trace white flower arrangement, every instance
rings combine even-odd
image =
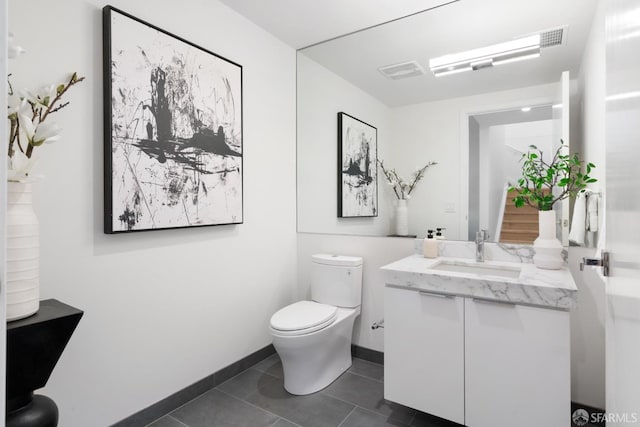
[[[410,179],[406,180],[400,176],[398,174],[395,169],[386,169],[382,161],[378,160],[378,163],[384,174],[389,185],[392,186],[394,192],[398,200],[407,200],[411,198],[410,194],[413,190],[418,182],[423,178],[426,170],[429,167],[438,163],[430,161],[424,166],[418,169],[412,174]]]
[[[84,80],[84,77],[79,77],[75,71],[65,83],[45,87],[34,93],[27,90],[21,91],[16,104],[8,108],[8,118],[10,125],[8,147],[8,181],[26,182],[30,180],[30,172],[37,159],[33,154],[34,148],[59,140],[61,128],[54,122],[50,120],[45,123],[49,116],[67,106],[69,102],[62,103],[62,97],[70,87]],[[25,52],[22,48],[13,44],[13,38],[10,34],[9,43],[9,57],[14,58]],[[9,96],[14,96],[13,87],[9,83]]]

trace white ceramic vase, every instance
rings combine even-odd
[[[403,199],[398,201],[396,209],[396,234],[400,236],[406,236],[409,234],[408,217],[408,209],[407,200]]]
[[[555,270],[559,269],[565,264],[562,255],[563,246],[556,236],[556,212],[552,210],[548,211],[539,211],[539,237],[534,241],[533,245],[535,253],[534,258],[534,263],[537,268]]]
[[[31,183],[8,182],[7,191],[7,256],[6,313],[7,321],[22,319],[36,313],[39,308],[39,229],[38,220],[32,206],[32,187]]]

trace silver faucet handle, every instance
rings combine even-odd
[[[489,232],[485,229],[483,229],[476,232],[476,242],[483,242],[487,240],[489,236],[488,233]]]

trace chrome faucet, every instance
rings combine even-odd
[[[484,250],[484,246],[485,242],[488,237],[487,230],[481,230],[476,232],[476,237],[475,241],[476,247],[476,262],[484,262],[485,258]]]

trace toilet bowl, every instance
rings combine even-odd
[[[362,259],[358,257],[341,257],[330,255],[314,255],[311,284],[313,301],[299,301],[283,308],[271,317],[270,328],[274,346],[282,361],[284,377],[284,387],[290,394],[301,395],[311,394],[328,386],[351,366],[351,345],[354,322],[360,312],[362,273]]]
[[[290,394],[301,395],[311,394],[328,386],[352,365],[351,344],[354,321],[360,313],[360,307],[354,309],[336,308],[336,316],[332,321],[321,328],[313,328],[285,331],[276,329],[272,323],[270,330],[273,338],[273,343],[282,362],[284,377],[284,387]]]

